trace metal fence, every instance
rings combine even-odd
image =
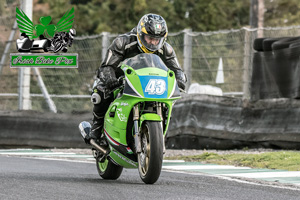
[[[252,56],[253,50],[252,45],[254,40],[257,36],[257,29],[251,29],[244,28],[237,30],[231,30],[212,32],[193,32],[187,29],[177,33],[169,33],[167,42],[172,45],[177,55],[179,62],[187,75],[188,79],[188,86],[193,83],[214,86],[222,89],[224,95],[228,95],[236,97],[250,99],[249,91],[252,67]],[[76,112],[89,111],[93,108],[89,98],[95,76],[95,71],[100,65],[107,48],[112,41],[117,35],[108,33],[91,36],[76,37],[70,52],[76,52],[79,56],[79,67],[76,69],[48,69],[40,68],[39,72],[48,92],[56,107],[58,112]],[[19,110],[19,70],[10,68],[9,65],[9,56],[7,56],[5,61],[0,68],[0,110]],[[6,7],[6,15],[0,12],[0,55],[2,59],[9,53],[17,53],[15,41],[19,36],[18,30],[11,41],[10,38],[12,32],[15,20],[15,10],[12,8],[10,13]],[[48,111],[49,107],[39,86],[38,78],[39,77],[35,71],[31,69],[30,87],[30,94],[31,110]],[[300,31],[300,27],[287,27],[283,28],[265,28],[258,31],[263,31],[264,37],[299,36]],[[17,6],[15,1],[6,1],[7,8]],[[5,48],[11,43],[9,50],[5,55]],[[220,82],[216,77],[222,77]]]

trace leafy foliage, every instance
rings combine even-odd
[[[278,26],[286,26],[299,25],[300,23],[300,12],[299,14],[300,5],[298,0],[265,0],[265,4],[266,10],[265,12],[264,19],[265,26],[269,26],[273,27]]]
[[[212,31],[224,29],[237,29],[249,25],[250,0],[228,0],[224,1],[214,0],[188,0],[184,1],[180,0],[129,0],[125,1],[119,0],[90,0],[86,1],[80,0],[71,0],[69,4],[62,0],[41,0],[34,3],[48,5],[47,14],[52,16],[53,19],[59,19],[63,16],[65,12],[73,7],[75,8],[75,25],[78,35],[90,35],[97,34],[104,32],[120,33],[127,32],[137,25],[140,18],[147,13],[156,13],[161,15],[166,19],[168,26],[170,32],[176,32],[188,28],[198,32]],[[298,0],[264,0],[265,6],[265,11],[264,22],[265,26],[288,26],[300,24],[300,13],[298,12],[300,5]]]

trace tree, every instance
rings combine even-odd
[[[54,22],[62,17],[65,12],[73,7],[75,8],[75,18],[74,27],[77,31],[78,35],[89,35],[98,34],[102,32],[123,33],[129,31],[136,26],[140,18],[147,13],[154,13],[162,15],[167,21],[169,32],[175,32],[180,31],[186,28],[190,28],[194,31],[214,31],[224,29],[237,29],[249,25],[250,4],[251,0],[228,0],[224,1],[216,0],[131,0],[124,1],[120,0],[70,0],[69,4],[64,0],[41,0],[36,2],[34,7],[45,7],[50,9],[38,10],[39,14],[34,14],[36,22],[40,16],[51,15]],[[264,14],[264,26],[284,26],[299,25],[300,21],[300,12],[298,12],[300,7],[299,0],[264,0],[265,5]],[[38,4],[44,6],[37,6]]]
[[[179,25],[183,28],[189,27],[194,31],[211,31],[223,29],[227,29],[238,28],[247,25],[248,21],[249,11],[249,3],[233,0],[224,1],[212,0],[189,0],[185,1],[175,0],[174,5],[176,13],[180,15]]]
[[[265,23],[264,27],[271,27],[288,26],[299,25],[300,23],[300,17],[299,8],[300,10],[299,0],[275,0],[269,1],[271,0],[265,0],[265,18],[264,23]]]

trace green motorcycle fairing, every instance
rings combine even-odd
[[[139,125],[140,128],[144,120],[164,122],[163,134],[165,135],[167,131],[172,111],[172,107],[176,100],[180,98],[180,93],[176,81],[174,72],[166,67],[162,60],[157,55],[151,54],[140,54],[132,58],[126,60],[122,63],[121,68],[124,72],[125,78],[123,90],[116,91],[117,98],[111,103],[105,116],[104,133],[109,143],[110,149],[111,151],[109,155],[116,163],[126,168],[137,168],[137,158],[131,141],[133,133],[133,116],[132,111],[134,106],[138,103],[140,112]],[[167,116],[162,119],[161,116],[156,113],[149,113],[143,109],[144,102],[158,102],[164,104],[168,109]]]

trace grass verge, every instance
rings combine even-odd
[[[211,153],[207,152],[199,155],[189,156],[181,156],[167,157],[164,159],[175,160],[179,160],[177,159],[193,162],[210,163],[224,165],[244,166],[254,168],[280,169],[284,170],[295,171],[300,171],[300,153],[293,151],[280,151],[278,152],[273,152],[254,154],[223,154]]]

